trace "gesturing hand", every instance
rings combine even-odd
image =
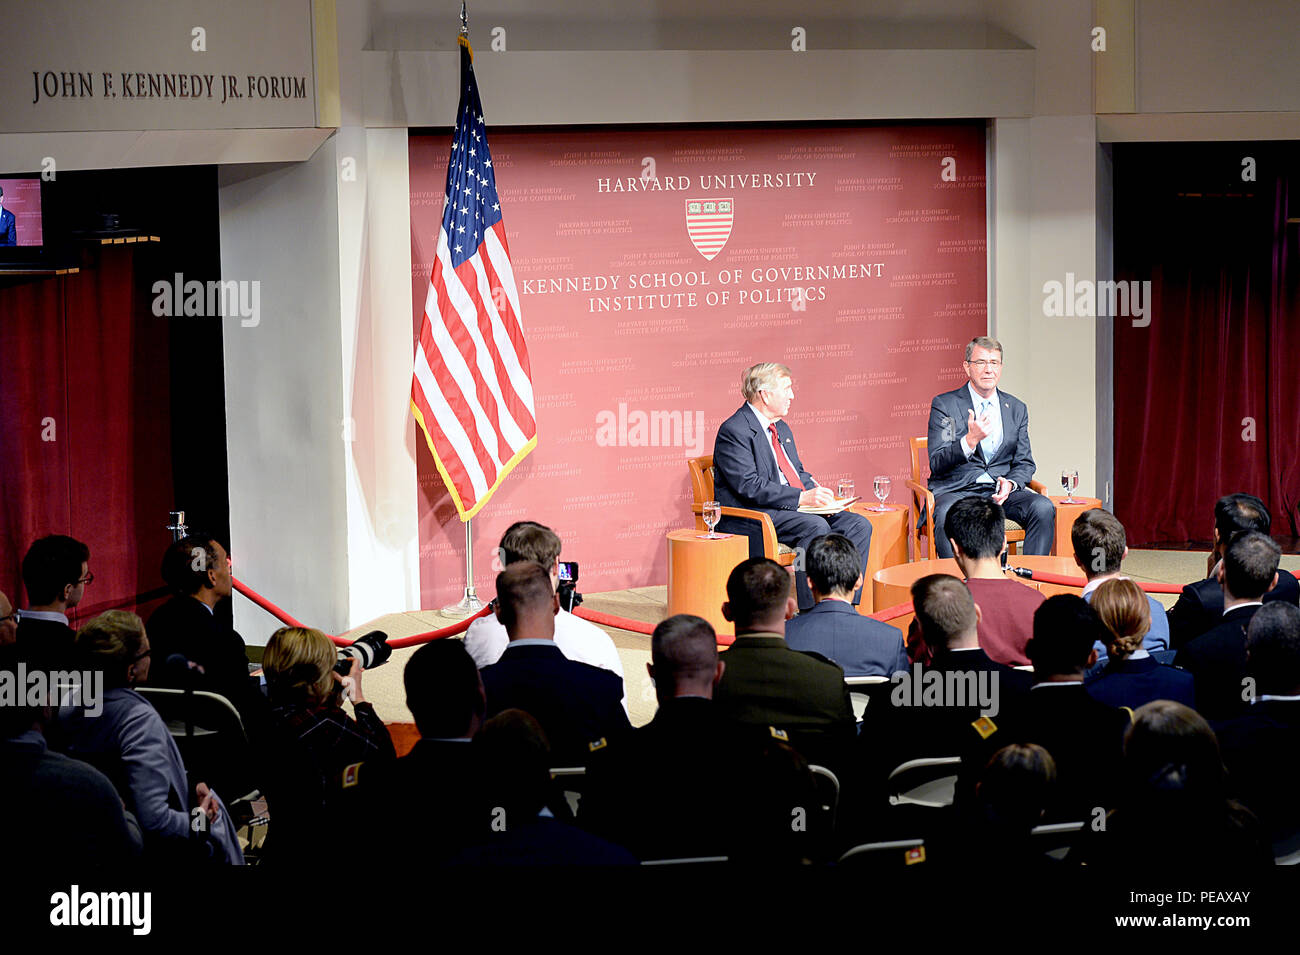
[[[970,442],[969,446],[973,448],[980,441],[992,433],[992,421],[986,416],[976,419],[972,409],[968,413],[968,438]]]

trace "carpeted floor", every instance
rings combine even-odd
[[[623,663],[631,722],[641,726],[652,718],[656,707],[653,686],[645,669],[650,657],[650,636],[602,626],[612,637]],[[1182,584],[1204,577],[1206,570],[1206,553],[1162,550],[1133,550],[1125,562],[1124,571],[1138,581]],[[416,649],[396,650],[388,664],[367,673],[363,682],[364,692],[385,722],[406,722],[412,719],[405,703],[401,677],[405,662]],[[650,586],[608,593],[584,595],[584,606],[590,609],[655,624],[663,618],[666,605],[666,586]],[[436,610],[385,615],[351,631],[358,634],[374,629],[382,629],[393,639],[447,626],[457,620]],[[1300,570],[1300,555],[1283,555],[1281,566],[1288,570]],[[1167,607],[1173,605],[1175,595],[1155,595]]]

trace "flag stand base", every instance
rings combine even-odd
[[[446,615],[463,617],[471,614],[475,614],[482,610],[485,605],[476,595],[473,587],[466,589],[465,593],[460,601],[442,608],[441,612]]]

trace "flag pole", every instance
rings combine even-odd
[[[444,608],[443,613],[462,615],[478,612],[484,606],[476,594],[474,583],[472,519],[467,519],[465,523],[466,547],[466,585],[463,596],[460,601]],[[460,36],[468,37],[468,29],[466,3],[462,0],[460,15]]]
[[[466,585],[463,598],[459,601],[442,609],[444,613],[454,615],[465,615],[478,612],[485,606],[476,594],[474,581],[472,530],[472,519],[465,521],[466,549]]]

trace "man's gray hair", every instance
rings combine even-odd
[[[998,352],[1000,359],[1002,355],[1002,345],[996,340],[986,336],[978,336],[970,341],[966,346],[965,355],[965,360],[970,361],[974,348],[978,347]]]
[[[785,364],[770,362],[761,362],[747,369],[742,376],[742,394],[746,401],[754,401],[758,396],[759,390],[773,390],[782,377],[792,378],[790,370]]]

